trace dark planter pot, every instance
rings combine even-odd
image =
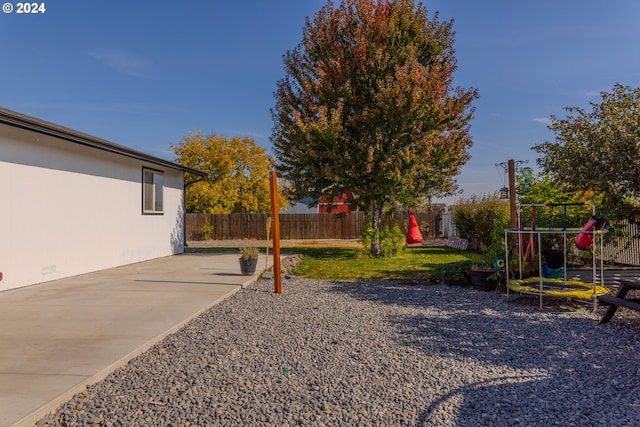
[[[547,250],[543,253],[545,261],[547,266],[553,269],[558,269],[564,266],[564,252],[557,250]]]
[[[239,260],[240,264],[241,274],[247,276],[252,275],[255,273],[258,260],[259,259],[246,259],[240,258]]]
[[[476,250],[474,251],[480,250],[481,246],[481,245],[480,241],[478,237],[472,236],[471,238],[470,236],[468,247],[469,250]]]
[[[487,280],[488,277],[494,274],[494,272],[492,272],[469,270],[469,276],[472,288],[483,291],[494,291],[498,284],[497,280]]]

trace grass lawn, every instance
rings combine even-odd
[[[483,256],[478,253],[458,250],[446,247],[408,247],[402,255],[391,258],[371,258],[361,256],[359,247],[346,246],[320,247],[316,246],[296,246],[282,249],[282,254],[291,254],[298,253],[306,256],[295,269],[294,274],[309,278],[341,280],[376,279],[421,279],[428,278],[435,268],[440,265],[466,260],[481,261]]]

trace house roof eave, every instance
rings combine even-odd
[[[0,107],[0,124],[4,124],[10,126],[58,138],[71,142],[131,158],[189,173],[202,177],[207,175],[203,172],[157,157],[102,139],[55,124],[29,116],[6,109]]]

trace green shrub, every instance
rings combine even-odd
[[[208,221],[208,219],[206,219],[200,230],[201,234],[203,240],[209,240],[213,231],[213,227]]]
[[[495,228],[490,235],[491,237],[491,243],[485,247],[486,253],[489,261],[493,263],[496,259],[501,256],[505,256],[505,228],[509,228],[510,224],[508,224],[509,221],[507,219],[507,223],[498,224],[497,224]]]
[[[397,223],[390,228],[386,226],[382,227],[380,231],[381,257],[391,257],[399,255],[405,250],[406,244],[405,235],[401,231]]]
[[[510,222],[510,211],[508,202],[499,198],[497,194],[491,195],[473,195],[466,199],[459,200],[451,209],[453,212],[454,223],[460,237],[468,239],[477,238],[484,248],[489,248],[494,244],[496,231],[509,226]]]
[[[370,255],[371,244],[375,236],[374,228],[373,230],[370,219],[367,215],[361,228],[361,233],[360,240],[362,244],[362,255]]]
[[[392,257],[401,254],[405,248],[405,236],[401,231],[398,224],[396,223],[390,228],[387,226],[383,226],[379,229],[378,233],[380,245],[380,255],[383,257]],[[371,243],[375,237],[375,231],[371,225],[370,219],[367,217],[362,227],[361,232],[362,254],[369,257],[371,254]]]
[[[451,285],[463,285],[467,283],[467,272],[474,261],[468,260],[460,261],[440,265],[435,268],[431,276],[432,283]]]

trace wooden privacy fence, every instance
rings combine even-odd
[[[359,239],[364,220],[364,212],[357,212],[337,213],[279,214],[280,223],[281,239],[289,240],[339,239],[344,240]],[[233,214],[202,214],[188,213],[186,220],[186,239],[191,241],[204,239],[202,232],[204,223],[211,224],[212,230],[210,240],[267,240],[267,222],[271,215],[259,213]],[[441,210],[437,209],[432,211],[415,213],[416,219],[423,232],[423,237],[439,237],[441,230]],[[387,215],[383,220],[383,225],[391,225],[397,220],[403,233],[406,234],[407,220],[407,212],[399,211]]]

